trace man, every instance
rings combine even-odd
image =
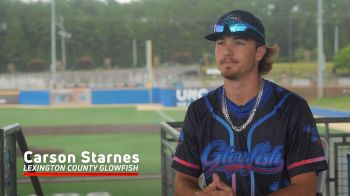
[[[174,184],[175,194],[180,196],[191,195],[284,195],[316,195],[316,173],[328,168],[315,123],[311,112],[305,100],[293,93],[269,81],[262,79],[262,75],[268,73],[272,66],[272,57],[276,52],[276,47],[269,48],[265,44],[265,33],[264,28],[260,20],[249,12],[240,10],[234,10],[222,16],[214,26],[214,32],[206,36],[206,40],[215,41],[215,50],[216,62],[224,80],[224,85],[195,101],[189,106],[179,140],[172,167],[177,170]],[[198,185],[198,178],[203,172],[207,185],[203,190]]]

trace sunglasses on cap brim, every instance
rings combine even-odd
[[[242,21],[230,20],[219,20],[214,26],[214,33],[223,33],[225,30],[225,26],[227,26],[229,31],[229,32],[234,33],[245,32],[249,30],[252,30],[264,39],[264,35],[255,27],[247,23],[241,22]]]

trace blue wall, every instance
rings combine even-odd
[[[159,96],[159,100],[161,101],[157,102],[163,105],[168,107],[172,107],[176,106],[176,90],[174,89],[162,89],[161,91],[160,89]]]
[[[92,90],[92,104],[138,104],[153,103],[157,103],[161,104],[165,106],[176,106],[176,99],[175,95],[176,91],[173,89],[166,89],[154,88],[150,90],[146,89],[141,89],[119,90]]]
[[[50,105],[50,95],[49,91],[20,91],[19,96],[18,102],[19,104],[32,105]]]
[[[168,107],[172,106],[176,106],[176,89],[166,89],[154,88],[150,90],[148,89],[141,89],[105,90],[91,90],[91,104],[139,104],[156,103],[161,104]],[[19,104],[38,105],[50,105],[50,91],[20,91],[19,98]]]
[[[132,104],[149,103],[149,90],[145,89],[142,89],[138,90],[92,90],[91,93],[92,104]]]

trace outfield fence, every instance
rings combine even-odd
[[[350,123],[350,117],[346,117],[344,118],[317,118],[315,119],[318,126],[323,126],[325,131],[321,136],[327,140],[329,154],[328,158],[329,170],[327,171],[326,184],[323,195],[333,196],[334,195],[349,195],[349,188],[348,184],[350,172],[347,161],[347,155],[350,150],[350,133],[342,133],[336,134],[330,133],[330,124],[346,123]],[[173,184],[175,175],[175,171],[170,167],[175,153],[177,141],[179,137],[183,122],[165,122],[161,124],[161,161],[162,183],[162,196],[168,196],[173,195]]]

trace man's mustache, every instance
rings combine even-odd
[[[238,60],[228,57],[225,57],[227,58],[222,58],[224,59],[220,60],[220,64],[229,63],[238,63]]]

